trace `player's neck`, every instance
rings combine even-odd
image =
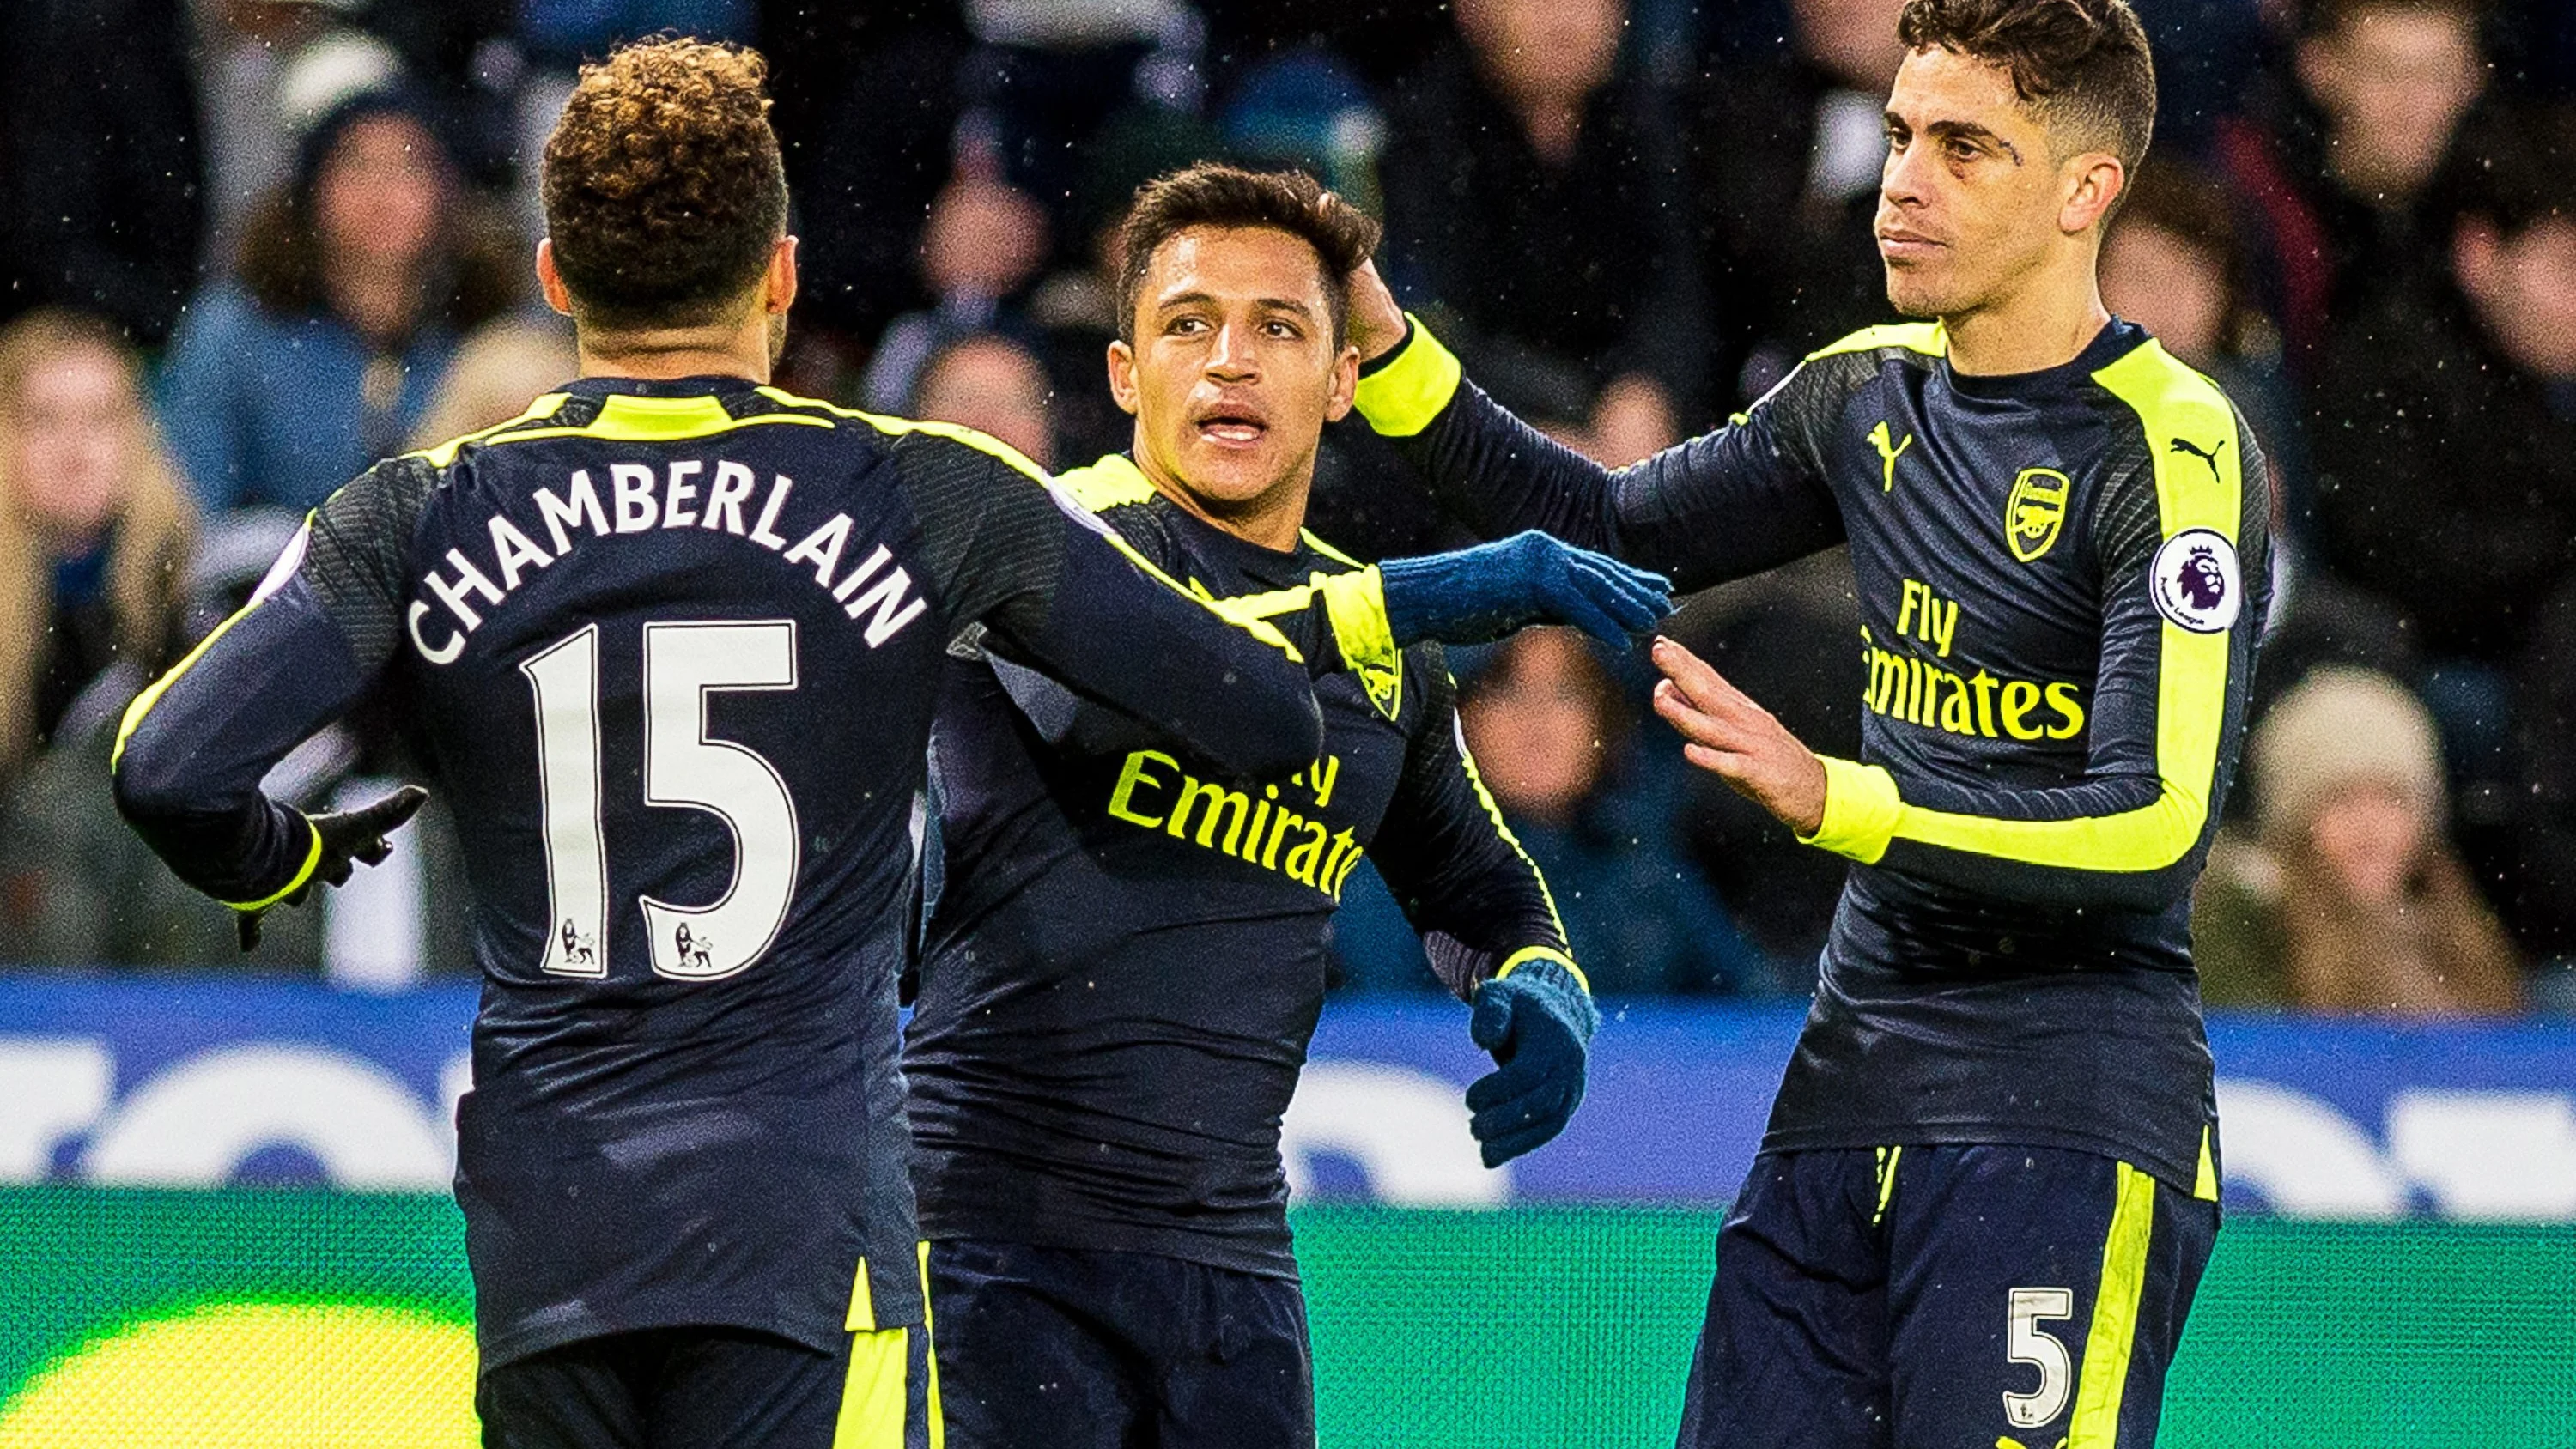
[[[1972,311],[1943,318],[1950,364],[1958,373],[1971,376],[2002,376],[2042,371],[2075,360],[2111,320],[2090,266],[2077,273],[2037,280],[2007,297]]]
[[[611,332],[577,329],[577,351],[581,376],[666,380],[702,376],[737,377],[766,384],[772,377],[771,329],[764,314],[755,314],[748,322],[710,326],[630,329]]]
[[[1272,489],[1238,507],[1212,507],[1209,500],[1159,467],[1143,447],[1136,450],[1138,468],[1161,494],[1208,525],[1259,547],[1285,553],[1298,547],[1312,486],[1313,460],[1307,460],[1302,477]]]

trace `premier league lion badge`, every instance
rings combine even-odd
[[[2234,547],[2224,536],[2211,529],[2188,529],[2167,540],[2157,552],[2150,573],[2150,588],[2157,610],[2175,625],[2194,633],[2220,633],[2232,626],[2239,614],[2242,590],[2239,563]]]

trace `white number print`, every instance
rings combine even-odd
[[[597,713],[599,632],[595,623],[567,637],[520,664],[535,693],[542,813],[550,922],[542,969],[553,974],[592,978],[606,977],[607,883],[601,816],[600,749]]]
[[[2054,1421],[2063,1409],[2072,1387],[2073,1365],[2065,1343],[2039,1326],[2042,1321],[2065,1320],[2073,1315],[2073,1292],[2064,1288],[2017,1288],[2010,1290],[2007,1356],[2012,1363],[2033,1365],[2040,1370],[2040,1385],[2034,1393],[2022,1394],[2007,1392],[2002,1396],[2008,1420],[2014,1428],[2038,1428]]]
[[[792,619],[745,622],[655,623],[644,626],[645,802],[651,806],[700,809],[723,819],[734,839],[735,862],[728,888],[713,904],[692,907],[641,897],[652,968],[658,975],[681,980],[714,980],[743,971],[768,951],[789,912],[801,854],[796,810],[785,783],[769,760],[743,745],[709,736],[708,697],[724,691],[791,691],[797,687],[797,635]],[[557,974],[596,978],[607,976],[607,867],[601,815],[598,625],[590,625],[533,656],[519,666],[535,690],[550,921],[543,970]]]
[[[646,803],[703,809],[724,819],[736,838],[736,870],[727,892],[712,905],[692,909],[642,897],[656,973],[678,979],[707,980],[733,975],[765,954],[788,913],[799,863],[800,843],[795,808],[784,781],[767,759],[740,745],[710,738],[706,731],[707,695],[726,690],[794,690],[798,642],[792,619],[749,623],[656,623],[645,626]]]

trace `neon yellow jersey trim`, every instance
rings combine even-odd
[[[1428,427],[1455,396],[1464,373],[1460,361],[1410,312],[1410,337],[1387,364],[1359,380],[1354,404],[1376,433],[1394,437],[1414,437]]]
[[[973,429],[949,423],[911,419],[868,413],[821,400],[799,396],[767,384],[754,389],[758,394],[787,406],[815,409],[864,423],[889,437],[917,433],[949,439],[995,458],[1042,485],[1052,481],[1045,470],[1009,444]]]
[[[832,1449],[904,1449],[910,1343],[908,1328],[898,1327],[854,1333]]]
[[[661,443],[710,437],[753,427],[782,425],[830,428],[831,421],[798,413],[766,413],[737,419],[726,413],[719,399],[708,395],[666,398],[612,393],[604,397],[599,415],[586,425],[534,427],[480,437],[481,446],[492,447],[547,439],[584,438],[607,441]]]
[[[224,902],[230,909],[246,913],[265,910],[302,888],[312,879],[321,859],[322,843],[318,828],[313,825],[309,817],[304,817],[311,838],[305,858],[297,871],[283,887],[260,900],[244,903]]]
[[[845,1330],[853,1332],[870,1332],[877,1328],[873,1307],[872,1290],[868,1275],[868,1264],[865,1255],[857,1259],[851,1296],[845,1319]]]
[[[1827,778],[1823,816],[1814,835],[1799,837],[1803,843],[1867,864],[1875,864],[1886,852],[1904,808],[1892,776],[1885,768],[1831,756],[1820,756]]]
[[[2212,1129],[2205,1124],[2201,1137],[2193,1195],[2197,1201],[2219,1202],[2221,1189],[2214,1158]]]
[[[2120,1412],[2133,1351],[2153,1223],[2156,1179],[2124,1162],[2118,1162],[2115,1205],[2102,1261],[2101,1276],[2085,1344],[2066,1449],[2116,1449]]]
[[[258,600],[245,605],[224,620],[165,673],[153,682],[129,704],[122,717],[111,755],[111,776],[120,765],[129,741],[147,715],[173,684],[191,668],[232,628],[251,613],[263,600]]]
[[[569,397],[570,393],[556,392],[540,396],[522,413],[506,421],[461,435],[405,455],[424,458],[437,468],[450,466],[464,446],[485,440],[498,433],[523,424],[552,416]]]
[[[1350,572],[1330,575],[1318,573],[1311,576],[1311,586],[1322,595],[1343,664],[1363,688],[1373,707],[1390,722],[1398,717],[1402,703],[1404,656],[1394,639],[1387,613],[1382,574],[1374,565]]]
[[[1533,945],[1514,951],[1495,971],[1491,979],[1498,980],[1505,979],[1521,966],[1533,961],[1548,961],[1563,967],[1589,996],[1591,990],[1587,976],[1568,953],[1549,946]]]
[[[1944,325],[1936,321],[1928,323],[1902,323],[1878,325],[1861,329],[1807,355],[1809,361],[1832,356],[1895,347],[1934,357],[1946,356],[1947,338]]]
[[[1090,465],[1056,475],[1056,486],[1087,512],[1097,513],[1116,507],[1149,502],[1159,492],[1130,458],[1112,453]]]

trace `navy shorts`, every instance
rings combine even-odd
[[[852,1333],[842,1353],[826,1354],[791,1340],[741,1328],[691,1327],[644,1330],[581,1340],[494,1367],[481,1376],[476,1399],[486,1449],[927,1449],[934,1439],[939,1407],[926,1326]]]
[[[929,1260],[930,1299],[938,1327],[937,1374],[950,1442],[957,1449],[1104,1449],[1312,1449],[1316,1442],[1310,1351],[1301,1289],[1294,1281],[1222,1269],[1156,1254],[1065,1249],[967,1239],[932,1243]]]
[[[2219,1225],[2218,1204],[2177,1190],[2120,1161],[2079,1151],[1998,1145],[1938,1145],[1760,1155],[1717,1238],[1715,1280],[1688,1385],[1679,1442],[1683,1449],[2025,1449],[2146,1449],[2154,1443],[2165,1380]]]

